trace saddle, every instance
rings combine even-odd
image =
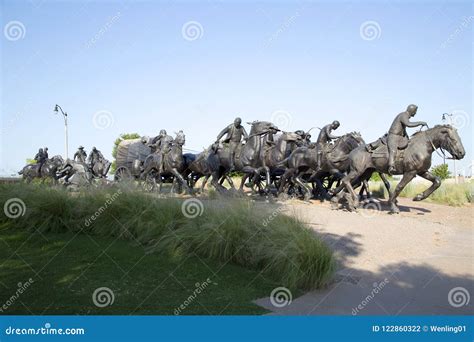
[[[376,151],[380,149],[380,147],[387,146],[388,142],[388,132],[381,137],[375,141],[366,145],[366,150],[370,153],[378,152],[379,153],[383,151]],[[406,149],[409,143],[409,138],[407,137],[399,136],[398,139],[397,144],[397,148],[398,150],[402,150]]]
[[[389,155],[388,150],[388,134],[384,135],[374,142],[370,143],[365,146],[366,150],[374,157],[379,158],[385,158],[388,160]],[[404,153],[410,141],[408,137],[399,136],[395,136],[397,140],[397,149],[395,155],[395,165],[399,165],[404,158]]]

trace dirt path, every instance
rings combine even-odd
[[[273,306],[268,298],[261,299],[256,302],[277,314],[348,314],[383,314],[390,315],[405,314],[474,314],[472,301],[469,296],[474,295],[474,265],[473,206],[456,207],[420,202],[413,202],[402,197],[399,202],[402,212],[398,215],[388,215],[386,205],[381,203],[382,211],[362,209],[355,213],[338,210],[331,210],[330,204],[291,202],[285,203],[287,213],[298,217],[314,229],[334,250],[338,261],[338,269],[334,282],[327,289],[310,292],[298,298],[293,298],[292,303],[280,308]],[[457,305],[469,301],[467,305]]]

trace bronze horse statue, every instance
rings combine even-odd
[[[348,156],[350,152],[360,146],[364,146],[365,143],[359,132],[353,132],[344,135],[336,140],[334,144],[328,146],[328,150],[323,153],[321,159],[321,165],[319,169],[317,163],[317,147],[300,147],[293,151],[289,157],[282,162],[287,168],[281,179],[278,194],[282,194],[288,181],[293,180],[303,191],[305,200],[309,200],[311,195],[311,191],[302,178],[303,174],[312,173],[308,180],[311,182],[313,179],[323,192],[321,179],[328,175],[335,176],[339,178],[343,177],[349,166]]]
[[[197,154],[187,153],[184,155],[186,162],[187,168],[186,166],[185,175],[188,180],[188,184],[192,189],[199,179],[203,178],[200,188],[200,192],[203,193],[206,185],[209,179],[212,175],[212,170],[209,164],[208,158],[210,153],[213,153],[212,146]],[[221,186],[226,179],[233,189],[235,189],[232,179],[225,171],[226,170],[221,169],[222,172],[219,175],[219,183]]]
[[[446,150],[450,153],[453,158],[458,160],[464,158],[465,152],[462,142],[456,129],[449,125],[438,125],[425,131],[419,131],[412,136],[407,146],[396,155],[395,163],[396,175],[403,175],[401,180],[393,191],[389,191],[389,197],[388,202],[390,206],[390,213],[399,213],[400,210],[397,205],[397,197],[408,183],[417,175],[432,182],[431,186],[423,192],[417,195],[412,199],[415,201],[420,201],[425,199],[433,193],[441,184],[440,178],[432,174],[429,170],[431,166],[432,155],[437,149]],[[375,171],[382,173],[388,173],[388,154],[386,145],[382,144],[374,152],[369,152],[366,148],[362,146],[352,151],[349,155],[349,172],[342,180],[341,185],[334,190],[334,194],[338,194],[344,187],[350,195],[352,200],[349,210],[355,210],[358,205],[358,199],[353,189],[353,185],[363,179],[367,179]]]
[[[183,132],[178,132],[175,139],[173,141],[170,150],[165,153],[161,152],[150,154],[146,159],[144,163],[144,169],[140,177],[145,180],[146,184],[151,185],[150,190],[155,188],[156,182],[158,182],[161,190],[163,179],[168,179],[171,177],[178,182],[179,186],[183,186],[188,193],[192,192],[182,174],[186,168],[186,161],[183,155],[183,146],[185,143],[185,136]]]
[[[244,176],[243,175],[239,189],[242,192],[246,180],[251,177],[252,181],[259,181],[261,174],[265,175],[267,190],[270,183],[270,171],[269,167],[265,165],[261,157],[263,142],[261,137],[273,131],[280,131],[273,123],[264,121],[255,121],[251,123],[251,128],[247,142],[240,146],[240,150],[235,155],[235,170],[243,172]],[[225,190],[219,182],[223,175],[227,173],[230,169],[230,149],[226,144],[221,147],[214,146],[215,153],[209,153],[208,162],[212,175],[212,183],[217,190]]]
[[[94,164],[90,170],[95,178],[106,178],[109,170],[111,166],[111,164],[108,160],[104,159],[100,159],[100,160],[94,163]]]
[[[47,179],[52,179],[55,184],[59,180],[58,171],[62,168],[64,164],[64,160],[60,155],[56,155],[51,158],[47,159],[39,171],[39,164],[30,164],[25,166],[22,170],[17,173],[22,176],[27,183],[29,183],[35,178],[40,178],[43,182]]]

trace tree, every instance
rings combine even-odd
[[[442,179],[443,180],[449,178],[451,175],[450,170],[449,172],[448,165],[446,164],[442,164],[432,167],[431,172],[436,176]]]
[[[111,166],[111,172],[114,173],[116,169],[116,164],[117,148],[121,141],[126,140],[136,139],[142,137],[137,133],[123,133],[115,140],[112,152],[112,155],[114,159]]]

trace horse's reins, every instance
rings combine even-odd
[[[433,149],[437,154],[440,158],[447,159],[455,159],[451,157],[446,157],[446,156],[445,152],[441,146],[438,148],[441,150],[441,154],[439,153],[437,148],[435,147],[433,142],[432,141],[431,137],[429,133],[427,133],[428,139]],[[420,128],[419,132],[421,132],[421,129],[423,128]],[[427,128],[429,129],[428,125]],[[425,132],[427,132],[426,130]]]

